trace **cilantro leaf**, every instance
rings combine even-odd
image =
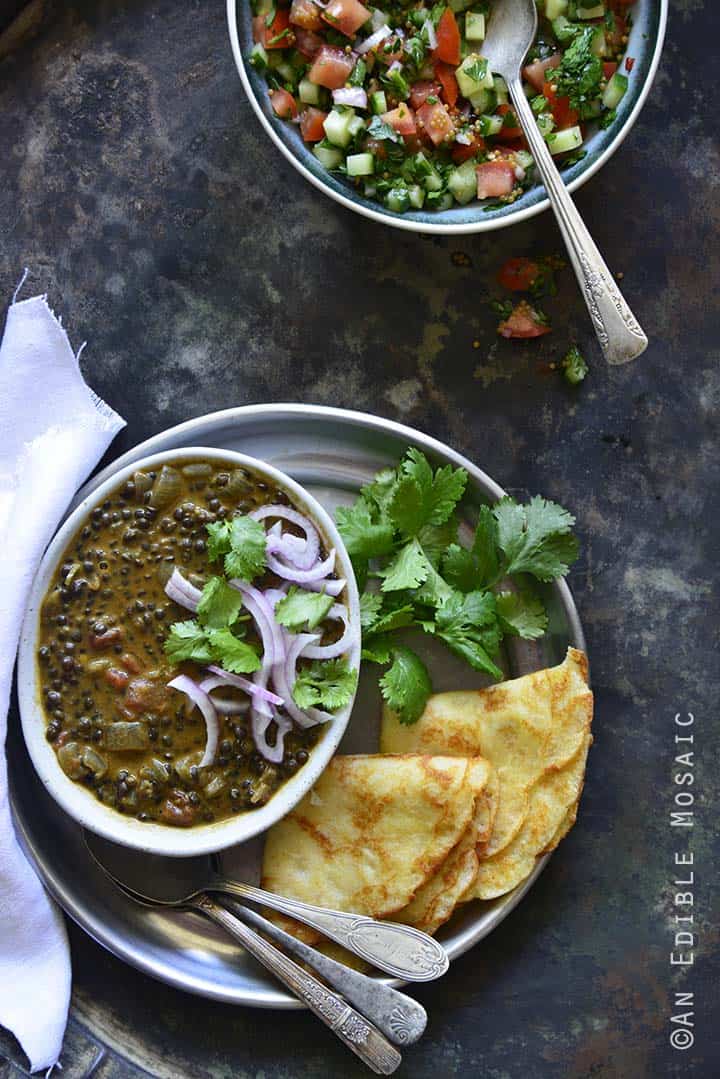
[[[578,542],[571,532],[575,519],[570,513],[555,503],[536,496],[525,506],[518,505],[512,498],[504,498],[492,509],[498,526],[498,543],[505,556],[505,564],[503,568],[505,574],[529,573],[543,581],[548,581],[567,574],[570,564],[578,558],[579,548]]]
[[[472,551],[462,547],[457,544],[452,544],[447,548],[442,564],[442,573],[447,582],[460,592],[469,592],[479,585],[479,568],[477,560]]]
[[[548,620],[544,606],[540,598],[527,593],[517,592],[503,592],[496,594],[495,598],[498,617],[501,625],[505,632],[526,639],[536,639],[543,636],[547,628]]]
[[[499,679],[503,673],[491,657],[497,652],[502,633],[498,622],[494,595],[489,592],[476,591],[464,594],[456,592],[437,610],[435,633],[453,651],[468,662],[473,669],[487,672]]]
[[[218,558],[226,554],[230,549],[230,523],[227,521],[218,521],[207,524],[206,529],[208,534],[207,545],[207,553],[209,561],[213,562]]]
[[[432,690],[432,684],[426,666],[415,652],[404,646],[395,646],[392,651],[393,662],[380,680],[381,695],[397,715],[401,723],[408,724],[415,723],[422,714]]]
[[[368,503],[372,503],[382,512],[386,512],[397,480],[397,473],[395,469],[386,468],[377,473],[372,482],[361,488],[361,495]]]
[[[405,475],[396,484],[389,507],[389,512],[395,527],[408,538],[416,535],[428,519],[427,495],[423,491],[420,485],[414,477]]]
[[[360,609],[361,627],[363,631],[369,630],[377,619],[383,602],[381,594],[369,592],[364,592],[360,597],[359,603]]]
[[[381,588],[385,592],[417,588],[426,579],[431,568],[432,568],[417,539],[413,539],[402,547],[387,567],[379,571],[383,579]]]
[[[224,563],[225,572],[228,577],[249,581],[260,574],[266,566],[266,535],[262,524],[248,516],[240,515],[233,518],[229,525],[230,550],[225,554]]]
[[[316,661],[300,669],[292,692],[295,703],[302,709],[319,706],[333,711],[345,707],[351,700],[357,681],[357,670],[351,669],[343,659]]]
[[[437,568],[446,549],[457,540],[458,525],[456,517],[452,515],[447,521],[440,525],[427,524],[422,527],[418,533],[418,539],[424,551],[432,565]]]
[[[595,26],[586,26],[578,33],[566,49],[560,64],[553,73],[553,83],[557,85],[557,95],[569,97],[571,106],[579,109],[590,100],[598,96],[603,75],[603,67],[600,58],[594,54],[592,46],[596,30]]]
[[[391,521],[376,519],[377,514],[368,502],[363,497],[350,507],[339,507],[336,511],[336,521],[338,529],[353,562],[364,562],[390,553],[393,546],[393,529]]]
[[[209,579],[204,588],[197,608],[198,620],[206,627],[219,629],[230,626],[236,621],[242,606],[242,596],[238,590],[228,585],[222,578],[216,576]]]
[[[390,662],[393,650],[393,643],[392,638],[388,635],[373,635],[363,638],[363,644],[361,654],[361,658],[366,661],[381,664],[385,664]]]
[[[374,116],[370,122],[367,129],[367,135],[372,138],[382,141],[389,141],[397,143],[401,143],[401,137],[395,129],[388,123],[382,120],[380,116]]]
[[[395,630],[407,627],[413,624],[414,618],[414,609],[412,604],[408,603],[380,614],[371,627],[373,634],[389,633]]]
[[[400,467],[400,476],[389,507],[389,512],[398,529],[409,537],[417,534],[424,525],[441,525],[448,521],[464,491],[468,474],[462,469],[454,469],[450,464],[439,468],[434,474],[425,455],[415,448],[410,448]]]
[[[298,630],[305,627],[312,630],[322,622],[335,602],[334,598],[323,593],[311,592],[292,586],[287,594],[277,605],[275,609],[275,618],[278,623],[292,630]]]
[[[164,643],[164,650],[170,661],[176,665],[186,661],[191,660],[201,663],[208,663],[212,661],[213,656],[203,629],[194,619],[182,622],[177,622],[171,625],[168,636]]]
[[[452,594],[453,590],[447,581],[430,565],[426,579],[415,593],[415,597],[418,602],[436,608],[442,605]]]
[[[254,649],[246,642],[237,638],[228,627],[217,629],[208,629],[207,636],[212,653],[212,658],[224,669],[232,673],[239,674],[251,673],[259,669],[261,665],[260,658]]]
[[[442,571],[446,579],[457,589],[464,592],[491,585],[498,579],[498,527],[493,512],[490,507],[483,505],[480,509],[472,546],[470,551],[455,544],[449,545],[442,563]]]

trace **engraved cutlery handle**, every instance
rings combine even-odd
[[[367,1018],[373,1022],[393,1043],[404,1046],[416,1042],[424,1032],[427,1021],[425,1009],[416,1001],[388,985],[350,968],[304,943],[249,908],[228,899],[232,911],[242,920],[269,936],[284,949],[312,967],[327,983],[337,990]]]
[[[368,1021],[345,1001],[244,924],[234,915],[214,901],[210,896],[201,893],[192,900],[192,907],[200,911],[229,933],[334,1032],[337,1037],[378,1075],[391,1075],[401,1063],[401,1056],[373,1024]]]
[[[219,878],[208,885],[208,890],[223,892],[233,896],[254,901],[314,928],[379,969],[404,980],[423,982],[438,978],[447,971],[449,964],[447,954],[439,942],[412,927],[396,923],[376,921],[368,917],[325,909],[273,894],[246,884]]]
[[[513,104],[555,214],[600,344],[608,363],[612,365],[624,364],[640,355],[647,348],[648,340],[620,291],[570,196],[537,125],[518,77],[507,84]]]

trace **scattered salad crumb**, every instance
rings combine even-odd
[[[589,369],[586,361],[583,355],[576,346],[572,346],[565,355],[560,362],[560,367],[563,372],[565,379],[571,384],[576,385],[580,383],[586,378]]]

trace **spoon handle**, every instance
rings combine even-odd
[[[518,76],[507,84],[513,104],[555,214],[600,344],[608,363],[612,365],[624,364],[640,355],[647,348],[648,340],[622,295],[570,196],[537,125]]]
[[[405,1046],[416,1042],[424,1032],[427,1021],[425,1009],[416,1001],[388,985],[367,976],[340,963],[302,942],[249,908],[232,901],[231,910],[240,918],[273,939],[285,950],[309,965],[330,985],[337,990],[367,1018],[375,1023],[382,1032],[394,1043]]]
[[[378,1075],[391,1075],[401,1063],[401,1055],[387,1040],[378,1029],[345,1001],[248,927],[230,912],[218,904],[208,895],[200,892],[189,905],[203,913],[232,936],[332,1030],[338,1038]]]
[[[390,922],[380,922],[364,916],[325,909],[273,894],[252,886],[218,877],[206,886],[208,891],[218,891],[243,899],[254,901],[314,928],[377,968],[404,980],[423,982],[438,978],[447,971],[449,964],[447,954],[439,942],[412,927]]]

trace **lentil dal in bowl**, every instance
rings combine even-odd
[[[357,588],[349,557],[330,517],[308,492],[274,467],[239,453],[200,447],[155,454],[118,471],[72,512],[48,548],[33,586],[20,642],[18,686],[23,732],[36,772],[61,807],[83,825],[116,842],[160,854],[182,856],[218,850],[257,835],[290,810],[313,785],[336,750],[352,711],[359,664],[360,632]]]

